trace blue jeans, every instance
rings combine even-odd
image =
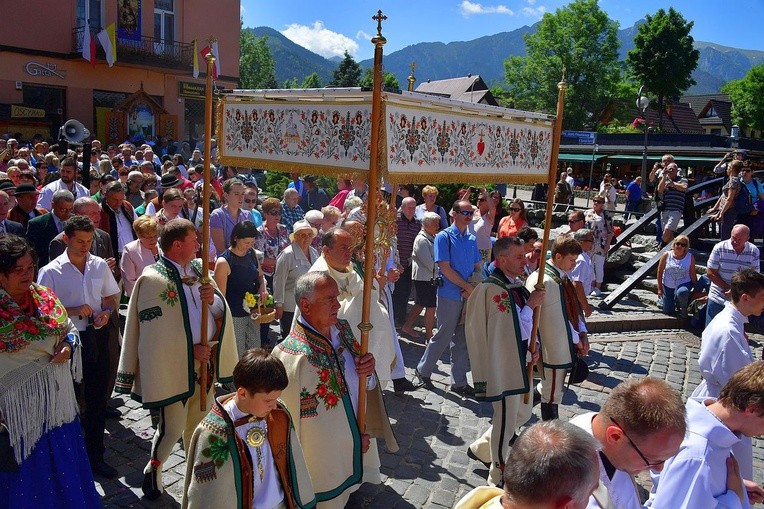
[[[705,325],[707,328],[712,320],[717,314],[723,310],[725,304],[720,304],[713,301],[710,298],[707,302],[706,311],[706,318]]]
[[[692,287],[691,281],[678,286],[676,289],[665,286],[663,286],[663,313],[673,316],[675,314],[677,305],[678,305],[681,317],[687,316],[687,310],[689,303],[690,294]]]
[[[451,374],[451,386],[456,387],[462,387],[467,385],[467,374],[469,362],[465,336],[465,324],[459,324],[462,308],[467,302],[460,300],[454,300],[438,296],[436,308],[437,332],[430,340],[421,359],[416,368],[422,376],[429,377],[435,369],[438,361],[446,348],[450,346]]]

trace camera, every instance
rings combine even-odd
[[[432,278],[431,277],[430,283],[432,286],[437,287],[443,287],[444,283],[443,277],[441,276],[437,276]]]

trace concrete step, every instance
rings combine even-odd
[[[590,302],[595,308],[591,316],[586,319],[587,328],[592,334],[611,333],[621,333],[652,330],[657,329],[681,329],[690,327],[689,319],[682,319],[662,314],[656,305],[657,297],[654,293],[644,290],[633,290],[629,295],[610,310],[602,310],[596,307],[600,300],[592,298]]]

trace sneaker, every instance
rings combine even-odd
[[[590,295],[600,298],[602,295],[602,293],[600,289],[595,287],[591,290]]]

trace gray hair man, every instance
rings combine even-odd
[[[73,206],[74,196],[69,190],[58,190],[53,193],[51,204],[51,212],[37,217],[30,220],[27,227],[27,237],[34,246],[38,256],[38,267],[42,267],[49,262],[49,242],[64,230],[64,222],[69,219]]]
[[[585,317],[589,317],[593,310],[586,297],[591,292],[595,276],[594,268],[591,257],[591,251],[595,241],[593,231],[587,228],[582,228],[574,232],[573,237],[582,246],[582,253],[577,257],[575,267],[571,273],[571,279],[574,283],[575,288],[584,313]]]

